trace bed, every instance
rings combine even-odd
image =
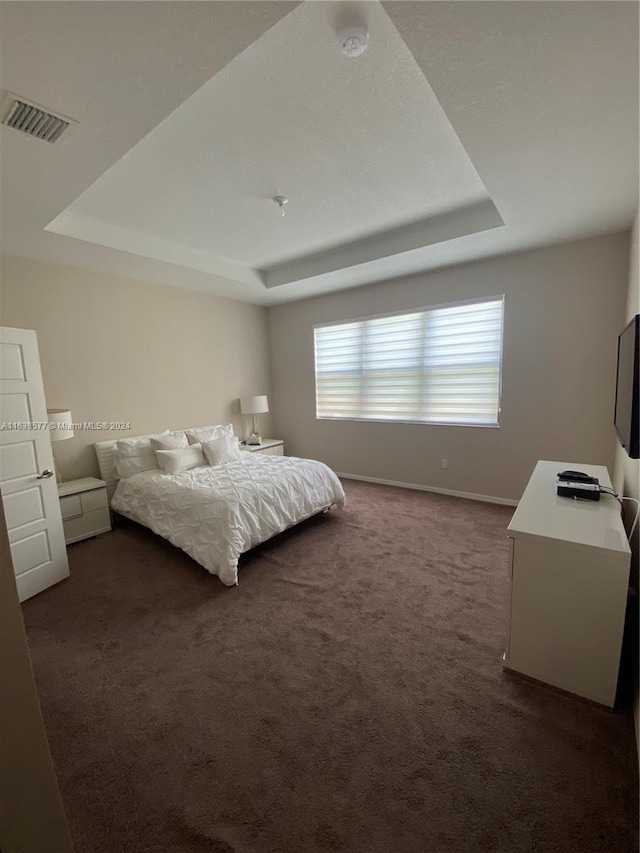
[[[345,505],[345,495],[338,477],[328,466],[315,460],[244,452],[234,461],[217,465],[203,465],[175,474],[162,473],[159,469],[146,470],[116,481],[114,469],[115,440],[94,444],[102,478],[106,483],[113,511],[145,526],[183,550],[226,585],[235,585],[238,581],[238,560],[241,554],[290,527],[335,505],[341,508]]]

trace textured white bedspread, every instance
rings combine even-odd
[[[164,474],[157,470],[142,472],[119,482],[111,504],[113,509],[141,523],[182,549],[226,585],[237,584],[237,561],[242,553],[302,520],[334,504],[341,508],[345,503],[344,491],[336,474],[322,462],[292,457],[269,456],[258,453],[244,453],[239,461],[217,466],[201,466],[176,475]]]

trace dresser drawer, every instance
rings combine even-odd
[[[94,490],[85,492],[80,495],[83,512],[88,512],[94,510],[108,507],[108,503],[106,489],[96,489]]]
[[[284,452],[283,441],[278,439],[270,439],[268,438],[263,440],[263,444],[259,445],[241,445],[240,449],[246,452],[257,453],[263,455],[276,455],[283,456]]]
[[[283,445],[276,445],[268,447],[262,449],[261,452],[264,455],[276,455],[283,456]]]
[[[80,495],[71,495],[60,498],[60,502],[62,518],[63,520],[70,519],[74,517],[82,515],[83,510]]]
[[[75,517],[63,520],[63,525],[66,543],[69,544],[110,530],[111,528],[109,511],[107,507],[89,511]]]

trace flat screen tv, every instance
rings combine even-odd
[[[640,457],[639,441],[639,408],[640,404],[639,383],[640,369],[639,365],[640,351],[639,339],[640,329],[640,315],[636,315],[634,319],[628,324],[619,336],[618,343],[617,376],[614,421],[616,431],[621,444],[631,458],[636,459]]]

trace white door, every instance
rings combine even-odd
[[[48,430],[32,427],[48,422],[36,333],[32,331],[2,327],[0,331],[0,485],[19,597],[23,601],[68,576],[69,570],[50,437]]]

